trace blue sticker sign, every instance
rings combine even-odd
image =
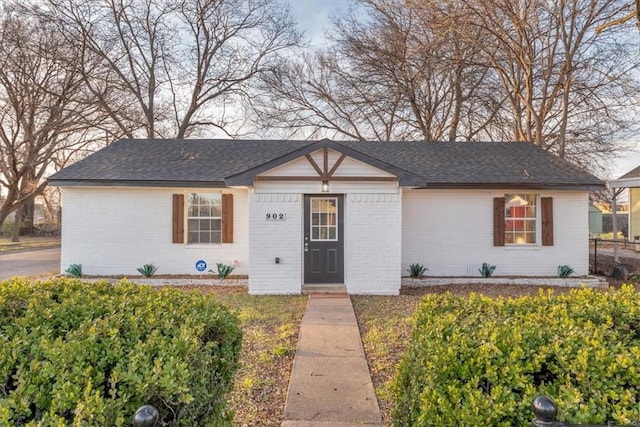
[[[198,272],[202,272],[206,270],[207,266],[207,265],[206,261],[202,260],[198,260],[195,264],[195,267]]]

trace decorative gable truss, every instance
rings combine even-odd
[[[371,181],[384,181],[391,182],[399,180],[397,176],[355,159],[343,153],[325,147],[312,153],[307,153],[299,158],[254,177],[255,181]]]

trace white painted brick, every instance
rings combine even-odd
[[[345,249],[346,253],[345,270],[345,280],[349,294],[397,294],[400,288],[401,242],[399,238],[401,234],[401,196],[397,194],[356,193],[348,195],[345,202]]]
[[[350,293],[398,294],[401,275],[406,275],[409,264],[419,262],[427,266],[431,276],[462,276],[473,273],[484,261],[497,265],[496,275],[526,275],[555,276],[558,264],[567,264],[574,268],[576,276],[588,273],[588,224],[586,192],[539,192],[543,196],[554,197],[554,247],[493,247],[493,198],[503,196],[506,191],[470,190],[455,191],[398,189],[397,184],[386,182],[353,183],[331,189],[340,188],[345,196],[345,283]],[[313,183],[301,183],[297,193],[292,190],[278,191],[284,183],[276,181],[257,190],[224,189],[234,194],[234,244],[198,246],[171,243],[172,194],[204,190],[160,188],[68,187],[63,189],[62,271],[74,262],[82,264],[84,273],[99,275],[138,275],[136,268],[148,263],[159,265],[158,274],[196,274],[194,262],[203,258],[214,271],[216,262],[230,263],[234,259],[241,261],[234,273],[249,274],[250,294],[300,293],[303,280],[303,193],[317,193]],[[265,213],[285,213],[286,221],[266,221]]]
[[[105,187],[64,187],[63,192],[63,214],[61,272],[71,264],[82,264],[83,273],[90,275],[139,275],[136,269],[147,263],[153,263],[159,267],[157,274],[199,274],[195,269],[195,262],[202,258],[214,272],[218,261],[229,265],[235,258],[240,262],[232,274],[249,274],[247,190],[224,189],[224,193],[232,193],[234,197],[234,243],[218,245],[189,245],[172,243],[172,195],[176,193],[205,192],[201,189]]]
[[[249,201],[249,226],[250,240],[249,257],[250,261],[249,280],[249,290],[251,294],[297,294],[301,293],[302,277],[302,218],[303,196],[296,194],[275,194],[251,194]],[[282,213],[286,215],[285,221],[269,221],[264,217],[268,213]],[[280,264],[275,263],[276,256],[280,259]]]
[[[554,228],[554,246],[512,247],[493,247],[493,198],[518,191],[460,190],[405,190],[403,191],[402,274],[406,276],[410,263],[420,263],[429,268],[428,276],[466,276],[469,268],[476,273],[475,268],[486,262],[497,266],[494,275],[510,275],[555,276],[559,265],[570,265],[577,275],[588,275],[588,194],[584,192],[565,192],[539,191],[540,196],[553,196]]]
[[[400,286],[400,255],[401,197],[397,194],[358,193],[345,196],[345,284],[349,293],[388,294],[397,294]],[[251,294],[287,293],[300,293],[303,281],[303,196],[284,193],[255,193],[250,198],[250,273],[249,285]],[[286,221],[265,221],[265,214],[271,212],[286,213]],[[275,256],[280,258],[280,264],[275,264]]]

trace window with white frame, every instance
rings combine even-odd
[[[505,194],[505,244],[510,245],[521,245],[536,244],[537,239],[538,207],[538,194]]]
[[[310,211],[311,221],[311,241],[336,241],[338,238],[338,198],[311,198],[311,207]]]
[[[190,193],[188,196],[187,209],[187,244],[220,244],[222,233],[222,195],[219,193]]]

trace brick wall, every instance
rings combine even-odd
[[[251,194],[249,204],[250,215],[249,224],[249,230],[251,242],[249,250],[250,267],[249,272],[249,290],[251,294],[279,294],[300,293],[302,281],[302,213],[303,202],[301,194],[286,194],[270,193],[268,194]],[[267,220],[265,215],[274,213],[286,215],[284,220]],[[280,262],[276,264],[275,257],[278,257]]]
[[[346,261],[345,280],[349,293],[384,294],[397,294],[400,288],[401,276],[401,194],[373,194],[369,193],[361,194],[348,194],[345,207],[346,212],[345,227]]]
[[[248,274],[248,227],[247,190],[217,189],[210,191],[234,194],[234,244],[200,245],[172,244],[172,197],[173,193],[206,192],[202,189],[103,187],[65,187],[63,191],[63,206],[61,272],[71,264],[82,264],[83,273],[90,275],[139,275],[136,269],[147,263],[153,263],[159,267],[157,274],[199,274],[195,268],[195,261],[206,260],[209,269],[216,270],[216,262],[229,264],[236,258],[240,263],[232,274]]]
[[[430,270],[426,273],[431,276],[476,276],[482,263],[486,262],[497,266],[494,275],[543,276],[556,276],[558,265],[570,265],[578,276],[588,274],[588,192],[563,192],[537,191],[540,196],[553,197],[554,246],[493,246],[493,197],[503,197],[505,193],[518,193],[518,190],[416,190],[404,189],[403,194],[402,217],[402,274],[407,276],[410,263],[421,263]]]

